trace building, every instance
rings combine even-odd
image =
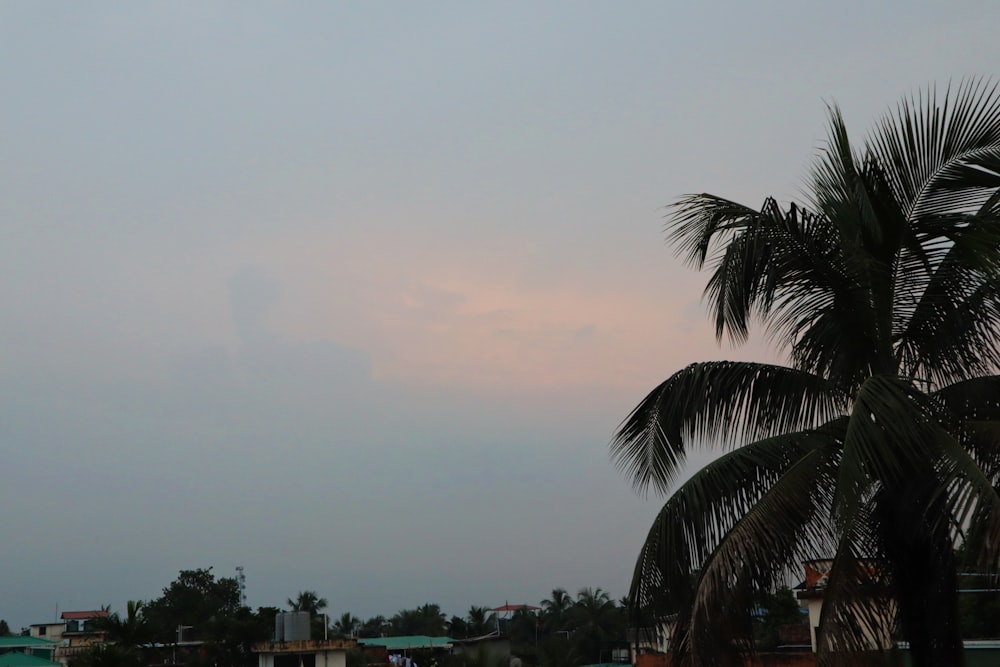
[[[63,622],[54,622],[52,623],[33,624],[29,626],[29,636],[35,638],[46,640],[59,643],[62,639],[62,635],[67,625]]]
[[[37,656],[16,651],[9,652],[0,654],[0,667],[61,667],[61,663]]]
[[[12,659],[20,659],[19,656],[25,656],[48,662],[53,661],[55,651],[58,646],[58,642],[34,636],[14,636],[0,637],[0,657],[9,656],[8,661]],[[23,661],[27,663],[32,661]]]
[[[893,630],[895,626],[895,606],[881,593],[885,593],[884,582],[880,578],[879,570],[873,562],[863,561],[857,564],[856,576],[859,582],[865,582],[872,596],[852,602],[850,607],[843,610],[845,616],[863,631],[866,650],[889,650],[895,645]],[[818,646],[818,631],[827,587],[833,564],[833,559],[808,560],[803,564],[805,580],[796,587],[798,600],[806,605],[809,617],[811,648],[816,653]]]
[[[104,643],[106,634],[97,625],[99,619],[107,618],[109,614],[107,610],[87,610],[83,611],[63,611],[58,622],[33,624],[29,626],[29,638],[50,642],[55,649],[46,657],[66,667],[71,657],[92,646]]]
[[[270,642],[255,645],[252,650],[258,657],[258,667],[346,667],[346,656],[348,651],[357,647],[357,642],[353,640],[298,640],[294,641]]]

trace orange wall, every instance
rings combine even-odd
[[[762,653],[744,662],[745,667],[816,667],[816,655],[810,652],[797,652],[795,653]],[[648,654],[638,656],[636,667],[670,667],[671,662],[669,656]]]

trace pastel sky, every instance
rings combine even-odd
[[[617,598],[626,594],[634,559],[660,502],[637,496],[609,461],[607,445],[617,424],[656,382],[695,359],[775,357],[761,342],[736,350],[716,342],[699,297],[705,278],[683,266],[663,240],[663,207],[684,193],[708,191],[757,205],[767,195],[794,198],[825,131],[827,103],[838,102],[857,136],[901,97],[927,85],[992,73],[1000,59],[1000,5],[991,0],[939,2],[355,2],[5,2],[0,5],[0,418],[0,615],[14,627],[51,620],[58,611],[153,598],[183,569],[213,566],[222,577],[245,565],[250,605],[277,605],[304,588],[329,598],[331,614],[384,615],[431,601],[460,616],[472,605],[541,601],[556,587],[600,586]]]

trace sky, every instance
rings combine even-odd
[[[601,587],[616,598],[626,595],[636,554],[663,499],[638,495],[610,461],[607,447],[617,425],[655,384],[694,360],[781,358],[761,337],[740,348],[717,342],[700,296],[706,276],[687,268],[663,239],[664,207],[685,193],[708,191],[756,206],[769,194],[787,202],[803,191],[809,163],[824,141],[828,106],[837,103],[857,138],[904,95],[971,76],[989,76],[1000,59],[1000,5],[991,0],[939,2],[455,2],[0,2],[0,616],[14,628],[50,621],[60,612],[157,597],[182,569],[210,567],[220,577],[245,567],[249,605],[279,605],[303,589],[328,598],[330,614],[387,615],[431,601],[462,617],[471,605],[536,604],[557,588]]]

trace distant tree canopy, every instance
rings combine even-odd
[[[372,638],[386,635],[389,630],[389,623],[385,617],[381,615],[377,615],[362,622],[361,626],[358,631],[358,636],[363,637]]]
[[[211,567],[205,569],[181,570],[177,579],[164,589],[161,597],[141,606],[141,614],[151,641],[172,645],[177,639],[205,641],[202,653],[189,659],[188,663],[197,667],[211,665],[215,667],[254,667],[258,662],[250,650],[253,644],[268,640],[273,636],[274,618],[278,610],[273,607],[261,607],[255,612],[241,604],[239,584],[235,578],[216,578]],[[86,665],[82,667],[104,667]]]
[[[145,663],[141,654],[132,648],[115,644],[99,644],[90,647],[70,659],[70,667],[145,667]]]
[[[438,636],[444,636],[446,628],[446,617],[438,604],[429,603],[414,609],[405,609],[400,611],[389,620],[391,634],[399,636],[415,635]]]
[[[8,624],[6,620],[0,619],[0,637],[7,636],[11,636],[11,632]]]
[[[307,590],[305,591],[300,591],[295,598],[288,598],[287,602],[292,612],[309,612],[311,616],[316,616],[320,614],[327,608],[328,604],[326,598],[320,597],[315,591]]]
[[[258,607],[255,611],[243,605],[237,579],[215,576],[210,567],[180,571],[176,579],[162,589],[162,596],[148,602],[131,600],[121,612],[108,609],[109,616],[96,622],[110,643],[84,651],[73,658],[69,667],[142,667],[147,664],[185,663],[188,667],[257,667],[257,660],[251,646],[274,639],[275,616],[282,611],[276,607]],[[463,638],[482,636],[500,630],[511,641],[512,653],[525,659],[525,664],[565,667],[611,660],[610,649],[624,645],[624,610],[600,589],[584,588],[575,599],[560,588],[553,591],[552,599],[542,602],[542,610],[523,608],[501,618],[487,606],[470,606],[466,617],[453,616],[449,622],[438,603],[429,603],[402,610],[389,619],[379,615],[363,620],[346,611],[329,624],[331,638],[421,635]],[[308,589],[287,600],[288,608],[317,615],[327,607],[327,600]],[[500,667],[471,657],[459,661],[467,667]],[[360,650],[349,655],[349,667],[364,665],[365,656]],[[180,640],[200,642],[196,648],[177,644]],[[432,656],[429,652],[419,663],[430,667]],[[0,635],[10,632],[6,622],[0,621]]]
[[[361,626],[361,620],[349,612],[344,612],[333,624],[333,630],[338,637],[345,638],[351,638],[356,635]]]
[[[215,578],[210,567],[206,569],[182,570],[177,579],[164,589],[161,597],[150,602],[144,610],[155,640],[166,643],[176,641],[179,627],[188,626],[183,631],[183,637],[190,639],[205,639],[209,634],[213,624],[224,618],[236,616],[240,609],[240,590],[236,578]]]
[[[775,593],[765,595],[761,605],[761,616],[757,625],[754,629],[754,633],[758,648],[767,650],[776,647],[779,643],[779,630],[785,625],[808,623],[807,618],[803,614],[793,592],[787,587],[781,587]]]

